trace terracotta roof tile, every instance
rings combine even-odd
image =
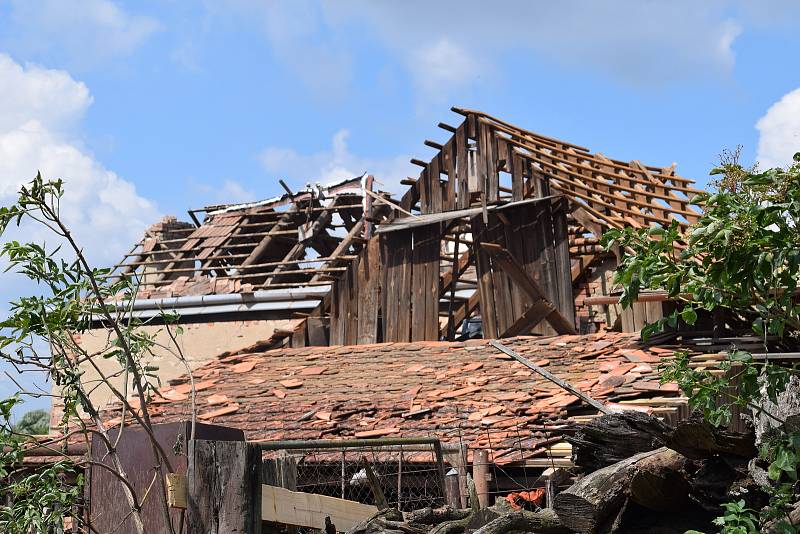
[[[251,440],[292,439],[339,439],[368,436],[438,436],[444,441],[462,441],[473,446],[489,439],[496,458],[509,462],[547,455],[546,440],[558,440],[560,433],[576,421],[598,415],[596,411],[541,376],[510,360],[482,339],[459,343],[425,342],[267,350],[213,361],[195,371],[199,406],[209,406],[208,400],[235,393],[237,402],[200,415],[214,423],[242,428]],[[660,384],[656,362],[673,351],[658,351],[640,346],[634,334],[599,333],[585,336],[521,337],[501,341],[593,397],[616,408],[630,405],[631,409],[661,408],[658,413],[678,409],[679,390],[675,384]],[[182,384],[164,391],[158,405],[164,411],[153,416],[156,423],[189,418],[191,406],[185,391],[188,379]],[[522,438],[526,451],[510,452]],[[252,368],[246,373],[236,373],[245,363]],[[309,366],[308,355],[315,355],[314,366]]]

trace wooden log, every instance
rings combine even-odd
[[[636,463],[667,449],[656,450],[637,454],[629,458],[588,474],[556,497],[554,504],[555,511],[563,524],[574,531],[581,532],[596,532],[609,518],[613,519],[627,498],[629,485]]]
[[[526,532],[540,534],[559,534],[571,532],[561,522],[556,514],[552,510],[546,509],[537,512],[521,511],[503,515],[494,520],[477,530],[474,534],[504,534],[510,532]]]
[[[572,445],[572,460],[574,464],[581,467],[587,473],[616,463],[638,453],[651,451],[663,446],[671,429],[664,423],[655,417],[639,412],[630,412],[605,415],[579,427],[573,436],[566,436],[564,440]]]
[[[476,517],[480,514],[481,510],[475,484],[472,478],[468,477],[467,483],[468,483],[470,507],[469,513],[464,518],[443,522],[430,531],[430,534],[459,534],[465,531],[470,524],[474,521]]]
[[[445,477],[445,491],[447,503],[451,508],[461,508],[460,488],[458,471],[454,468],[452,468]]]
[[[681,454],[669,449],[663,449],[661,453],[645,458],[636,464],[636,471],[631,480],[629,488],[631,499],[638,504],[651,510],[662,511],[673,509],[684,502],[688,496],[690,487],[684,473],[684,469],[687,459]]]
[[[484,449],[480,449],[473,452],[473,474],[474,482],[479,504],[481,508],[486,508],[489,504],[488,478],[490,474],[489,470],[488,451]]]
[[[667,446],[689,458],[696,459],[708,458],[718,454],[729,454],[745,458],[751,458],[757,455],[757,450],[755,444],[755,437],[753,433],[741,434],[714,427],[702,419],[695,417],[679,424],[666,441]]]
[[[261,449],[245,442],[192,440],[189,444],[188,456],[189,460],[187,480],[188,504],[186,533],[191,534],[211,534],[259,532],[261,521],[261,486],[259,482]]]
[[[437,525],[443,522],[463,519],[470,513],[470,509],[457,509],[447,506],[442,508],[437,508],[427,507],[409,512],[406,516],[406,520],[410,523],[415,523],[429,525]]]

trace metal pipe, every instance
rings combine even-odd
[[[387,438],[365,439],[325,440],[292,440],[251,443],[263,451],[311,449],[331,449],[346,448],[396,446],[415,445],[430,445],[434,446],[439,442],[438,438],[426,438],[422,437],[414,438],[410,437],[408,438]]]
[[[125,310],[168,309],[203,306],[213,306],[231,304],[251,304],[265,302],[279,302],[316,299],[321,299],[329,292],[329,286],[312,287],[302,289],[274,290],[261,290],[249,293],[211,294],[213,295],[168,297],[156,299],[135,299],[132,304],[128,301],[117,302],[113,304],[115,310]]]

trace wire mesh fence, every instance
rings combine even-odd
[[[280,470],[285,471],[287,464],[294,474],[281,474],[281,483],[297,491],[326,495],[369,504],[377,504],[370,483],[368,469],[374,474],[378,484],[389,505],[403,511],[408,511],[428,506],[442,506],[445,502],[444,476],[445,468],[441,447],[438,440],[430,438],[414,439],[397,439],[287,442],[264,444],[264,463],[276,462],[283,464]]]

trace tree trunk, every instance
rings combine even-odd
[[[638,453],[651,451],[663,446],[668,435],[673,430],[659,419],[640,412],[624,412],[619,414],[605,415],[585,425],[580,425],[574,436],[565,438],[573,447],[573,463],[583,468],[584,472],[591,472],[626,459]]]
[[[692,418],[678,425],[666,441],[666,446],[681,453],[688,458],[695,459],[704,459],[720,454],[729,454],[745,458],[751,458],[757,455],[753,433],[741,434],[714,427],[704,420]]]
[[[606,522],[613,519],[628,497],[641,505],[654,510],[661,510],[675,506],[688,496],[689,485],[684,477],[682,469],[686,459],[674,451],[663,447],[654,451],[643,452],[589,474],[558,495],[555,499],[554,508],[564,526],[578,532],[595,532]]]
[[[514,531],[521,532],[526,532],[536,534],[563,534],[571,532],[561,522],[556,514],[552,510],[547,509],[537,512],[521,511],[503,515],[492,521],[476,531],[474,534],[503,534]]]
[[[684,456],[670,449],[664,449],[657,454],[643,459],[635,464],[635,472],[631,480],[629,488],[631,499],[638,504],[652,510],[661,511],[672,509],[686,500],[690,490],[690,485],[685,476],[683,469],[687,460]]]

